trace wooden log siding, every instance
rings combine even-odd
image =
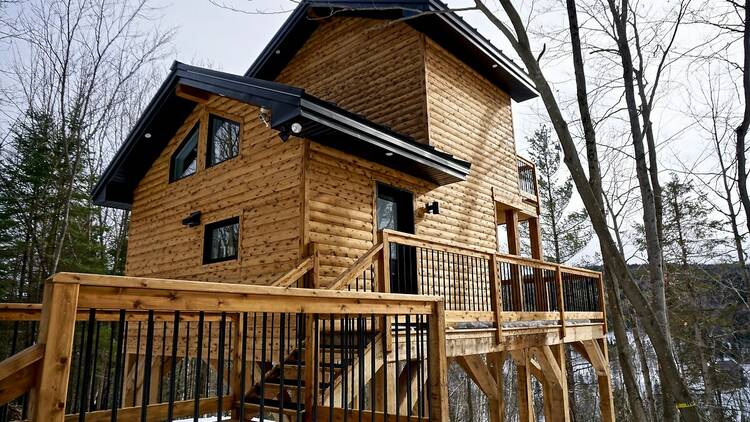
[[[535,206],[523,202],[519,189],[510,97],[430,39],[426,39],[425,63],[429,136],[431,145],[472,163],[472,169],[468,181],[460,184],[474,200],[476,209],[494,217],[495,212],[489,199],[493,187],[495,200],[517,208],[528,215],[536,215]],[[492,229],[494,235],[494,223]]]
[[[298,139],[283,144],[275,131],[265,127],[258,119],[258,108],[225,98],[213,97],[205,105],[198,105],[175,135],[135,190],[130,225],[126,274],[134,276],[146,276],[222,282],[240,282],[256,284],[269,284],[295,266],[301,255],[301,204],[303,142]],[[238,259],[209,265],[202,265],[204,224],[235,216],[240,217],[240,247]],[[210,168],[205,166],[208,113],[229,117],[241,123],[240,155]],[[201,121],[197,171],[191,176],[169,183],[170,157],[197,121]],[[202,212],[201,227],[188,228],[180,223],[183,218],[198,210]]]
[[[301,87],[311,94],[335,103],[346,110],[366,116],[370,120],[390,127],[421,142],[427,142],[424,72],[424,36],[406,24],[373,19],[337,16],[333,19],[324,20],[277,78],[277,81]]]

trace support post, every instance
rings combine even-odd
[[[519,422],[536,422],[533,399],[531,365],[529,353],[528,349],[521,349],[513,352],[513,357],[517,367],[517,386],[519,409]]]
[[[242,313],[238,313],[235,317],[233,333],[234,343],[232,346],[232,376],[230,382],[230,392],[233,397],[232,418],[236,420],[240,420],[240,413],[239,409],[240,397],[245,394],[244,390],[251,386],[247,382],[247,362],[243,360],[243,335],[245,332],[244,318]],[[242,381],[243,377],[242,370],[243,366],[245,369],[245,382],[244,389],[242,387]],[[188,351],[186,346],[186,355],[189,355]]]
[[[495,352],[487,355],[487,360],[490,370],[498,389],[498,394],[496,399],[488,399],[490,422],[503,422],[505,418],[504,387],[503,369],[506,356],[506,352]]]
[[[538,217],[533,217],[528,219],[531,248],[531,255],[533,259],[543,260],[543,247],[542,243],[541,230]]]
[[[608,352],[606,338],[603,338],[593,341],[599,346],[605,366],[605,375],[601,376],[598,376],[598,384],[600,400],[600,409],[603,422],[615,422],[615,421],[612,386],[611,385],[611,372],[609,368]]]
[[[390,277],[390,244],[387,232],[380,230],[378,233],[378,242],[383,244],[380,254],[380,258],[378,261],[377,275],[378,279],[378,291],[384,293],[390,293],[390,286],[391,282]],[[391,318],[387,316],[384,316],[381,323],[382,325],[381,329],[386,346],[386,350],[389,354],[392,350],[392,341]]]
[[[518,211],[514,209],[507,209],[505,213],[509,254],[518,256],[520,253],[520,241],[518,215]],[[522,281],[518,264],[510,263],[511,281],[511,289],[514,299],[513,303],[517,304],[515,311],[523,312],[524,310]]]
[[[428,344],[430,360],[429,365],[429,381],[431,385],[430,394],[431,417],[433,421],[444,422],[449,422],[448,399],[448,386],[446,349],[445,328],[445,314],[443,300],[435,302],[429,322],[429,344]]]
[[[79,285],[58,283],[47,281],[44,288],[43,303],[37,343],[45,345],[45,353],[38,370],[36,382],[30,393],[30,412],[31,420],[38,421],[64,421],[68,383],[72,359],[72,352],[78,301]]]
[[[503,308],[502,289],[500,285],[500,282],[497,271],[497,257],[494,253],[490,255],[489,264],[489,274],[491,298],[491,305],[495,320],[496,330],[495,340],[498,345],[502,343],[503,334],[502,331],[502,316]]]
[[[561,341],[564,341],[566,334],[565,311],[564,295],[563,288],[562,277],[562,273],[560,265],[556,265],[555,270],[555,276],[557,295],[558,307],[560,315],[560,319]]]
[[[317,349],[317,332],[315,329],[315,315],[305,315],[305,339],[304,350],[305,358],[304,379],[306,387],[304,391],[305,422],[309,422],[313,421],[315,402],[314,391],[315,393],[315,375],[318,370],[315,360],[315,353]]]

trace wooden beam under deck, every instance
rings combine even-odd
[[[497,344],[496,340],[496,332],[495,328],[469,330],[447,330],[446,335],[446,357],[452,357],[491,353],[524,349],[532,347],[549,346],[566,343],[599,339],[604,337],[600,323],[567,325],[565,338],[561,337],[559,325],[552,325],[540,327],[503,328],[503,343]]]

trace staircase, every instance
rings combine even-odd
[[[281,362],[275,364],[248,392],[245,397],[245,421],[270,419],[281,420],[279,415],[283,414],[292,419],[304,411],[305,394],[310,386],[306,385],[304,377],[307,365],[313,365],[317,373],[314,376],[318,388],[312,392],[313,399],[322,406],[341,407],[346,403],[350,404],[349,408],[361,408],[356,404],[361,395],[363,399],[366,387],[383,364],[382,353],[375,345],[382,345],[380,334],[372,328],[370,321],[360,320],[359,328],[356,320],[348,319],[319,328],[318,334],[319,350],[314,362],[305,362],[305,342],[301,340],[299,348],[294,350]]]

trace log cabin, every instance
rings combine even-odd
[[[570,348],[592,364],[599,381],[600,420],[614,421],[607,351],[604,297],[600,273],[543,261],[535,164],[515,154],[511,105],[537,96],[533,83],[520,67],[438,0],[302,1],[243,76],[176,63],[92,191],[94,203],[131,211],[125,276],[60,273],[48,279],[42,305],[3,304],[0,310],[2,321],[29,324],[34,338],[0,364],[0,400],[10,421],[8,406],[22,399],[22,420],[176,420],[213,415],[239,421],[448,420],[447,367],[455,361],[487,397],[491,422],[505,420],[504,389],[516,388],[520,421],[536,421],[532,378],[542,384],[545,421],[570,421],[565,349]],[[527,225],[530,256],[521,256],[521,225]],[[517,385],[504,385],[503,372],[516,371]]]

